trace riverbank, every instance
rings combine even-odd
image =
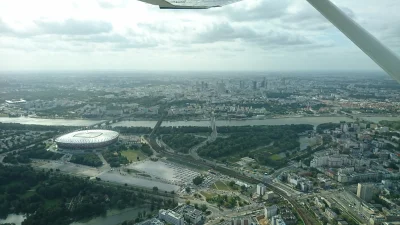
[[[278,115],[266,116],[262,115],[258,116],[242,118],[217,117],[218,120],[241,121],[248,120],[280,119],[291,118],[307,118],[342,117],[347,116],[342,114],[319,114],[315,115],[311,114],[297,114],[295,115]],[[67,118],[59,117],[55,118],[51,117],[34,117],[26,116],[14,117],[10,117],[6,114],[0,114],[0,120],[4,118],[10,118],[5,120],[10,120],[17,119],[21,118],[21,120],[26,119],[50,120],[71,121],[92,121],[96,123],[102,121],[112,120],[115,119],[111,117],[109,118],[84,118],[80,117],[72,118]],[[388,114],[352,114],[353,116],[371,118],[369,117],[384,118],[395,118],[399,116]],[[151,117],[136,117],[124,116],[124,121],[158,121],[159,118],[157,116],[153,118]],[[174,118],[169,118],[166,120],[172,122],[183,121],[209,121],[209,118],[201,117],[202,118],[196,117],[192,117],[188,119],[182,118],[178,119]]]
[[[244,126],[267,125],[279,125],[302,124],[310,124],[316,126],[323,123],[338,123],[341,121],[352,122],[356,120],[343,116],[321,116],[315,117],[292,117],[280,118],[260,119],[238,120],[217,120],[216,122],[217,126]],[[100,122],[103,120],[85,120],[81,119],[77,120],[53,119],[44,119],[25,117],[0,117],[0,122],[5,123],[16,123],[32,125],[61,126],[89,126]],[[124,120],[110,125],[113,127],[121,126],[126,127],[154,127],[158,121],[152,120]],[[183,126],[189,126],[210,127],[210,120],[190,120],[188,121],[164,121],[161,126],[170,126],[174,127]],[[400,117],[394,117],[390,116],[384,117],[380,116],[375,118],[371,116],[367,117],[363,115],[360,118],[376,123],[383,120],[400,121]]]

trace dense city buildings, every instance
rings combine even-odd
[[[100,81],[96,77],[84,76],[78,81],[67,76],[52,80],[45,76],[33,82],[27,77],[5,77],[7,85],[1,86],[0,123],[0,168],[2,179],[8,179],[9,169],[19,170],[22,165],[35,170],[25,174],[36,177],[49,176],[43,182],[27,184],[14,180],[11,186],[0,184],[0,188],[6,192],[21,191],[16,196],[18,202],[44,200],[43,207],[38,203],[40,210],[46,210],[46,205],[60,201],[66,206],[59,210],[76,211],[87,205],[95,205],[106,211],[117,208],[127,220],[118,223],[147,225],[178,224],[241,224],[313,224],[376,224],[395,223],[400,220],[399,198],[400,190],[400,136],[399,113],[400,99],[399,86],[386,79],[364,76],[302,75],[262,74],[235,76],[227,74],[218,78],[202,74],[188,78],[184,76],[147,76],[133,77],[122,73],[118,79],[105,74]],[[85,184],[95,185],[91,191],[54,187],[47,179],[71,179],[63,187],[82,179]],[[66,198],[54,200],[46,198],[52,189],[70,193]],[[0,202],[0,213],[21,213],[18,207],[5,207]],[[139,212],[128,214],[128,207],[140,205]],[[8,195],[0,195],[0,201],[13,204]],[[113,192],[101,192],[104,187],[116,188],[118,195]],[[30,190],[41,197],[26,200],[24,196],[30,196]],[[93,216],[102,215],[99,209]]]

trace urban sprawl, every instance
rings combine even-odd
[[[160,224],[292,225],[400,224],[400,85],[381,74],[358,73],[306,74],[252,73],[203,73],[183,74],[78,73],[67,72],[58,74],[47,73],[33,76],[28,73],[1,75],[0,83],[0,224],[5,223],[10,216],[20,216],[25,224],[139,224],[143,225]]]

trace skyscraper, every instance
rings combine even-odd
[[[263,88],[265,88],[266,82],[266,78],[264,77],[262,82],[261,83],[260,87]]]
[[[257,90],[257,81],[253,81],[253,90]]]
[[[358,197],[366,201],[368,201],[372,200],[373,192],[373,186],[370,184],[364,184],[358,183],[357,194]]]
[[[221,82],[217,82],[217,89],[219,93],[225,93],[226,89],[225,87],[225,83],[223,81]]]
[[[245,85],[244,81],[240,81],[239,86],[240,89],[244,89]]]
[[[259,196],[263,196],[264,195],[266,190],[266,186],[263,184],[261,183],[257,185],[257,193]]]

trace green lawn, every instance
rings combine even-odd
[[[214,194],[207,192],[200,192],[206,199],[209,198],[211,198],[215,196]]]
[[[223,182],[222,181],[218,181],[214,183],[214,185],[215,189],[220,190],[231,191],[232,189],[227,185]]]
[[[269,158],[272,160],[277,161],[282,159],[282,157],[278,154],[273,154],[275,155],[271,155]]]
[[[133,162],[139,161],[137,159],[138,156],[140,160],[140,161],[147,158],[147,156],[139,150],[125,150],[127,151],[123,151],[122,150],[121,155],[125,156],[128,160],[128,161]]]
[[[275,154],[269,157],[271,160],[277,161],[281,159],[281,156],[279,154]]]

